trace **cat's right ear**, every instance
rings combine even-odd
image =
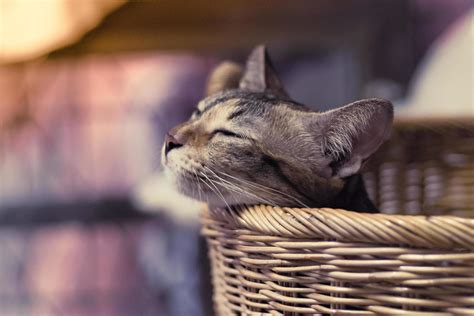
[[[220,92],[231,89],[237,89],[243,74],[243,67],[239,64],[229,61],[223,61],[212,71],[207,82],[206,92],[206,96],[208,96]]]
[[[358,101],[337,109],[322,113],[316,113],[310,116],[312,124],[311,128],[315,133],[315,138],[319,140],[320,151],[322,155],[321,166],[321,174],[327,177],[334,176],[345,178],[353,175],[359,172],[363,164],[380,146],[384,142],[389,138],[391,130],[393,118],[393,105],[388,101],[380,99],[367,99]]]

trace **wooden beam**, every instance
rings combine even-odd
[[[112,13],[95,29],[84,36],[78,43],[51,53],[50,57],[72,56],[93,53],[112,53],[130,51],[160,50],[191,51],[200,53],[245,52],[255,44],[264,42],[270,46],[278,47],[291,45],[304,48],[340,44],[361,30],[369,30],[374,21],[383,18],[380,12],[387,13],[396,6],[393,1],[379,0],[314,1],[310,0],[288,1],[279,0],[271,1],[234,1],[226,0],[218,1],[204,0],[176,1],[167,0],[156,2],[130,2]]]

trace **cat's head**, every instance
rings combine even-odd
[[[263,46],[259,46],[250,54],[245,67],[227,61],[218,66],[210,76],[206,98],[199,103],[195,112],[189,120],[175,127],[168,133],[163,149],[163,163],[167,171],[173,176],[180,191],[185,194],[217,206],[240,204],[267,204],[285,206],[308,206],[312,207],[331,206],[332,200],[339,194],[348,178],[358,173],[362,165],[389,136],[393,117],[393,110],[390,102],[378,99],[361,100],[338,109],[325,112],[315,112],[289,98],[275,72]]]

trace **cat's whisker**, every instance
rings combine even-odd
[[[209,172],[213,173],[216,178],[220,181],[220,184],[228,190],[231,190],[238,193],[243,194],[249,197],[251,197],[265,204],[272,205],[277,205],[275,202],[268,198],[264,198],[254,193],[249,192],[243,188],[234,183],[232,183],[222,178],[209,168],[205,167]]]
[[[195,189],[197,188],[197,184],[193,176],[191,179],[191,180],[193,184],[192,187],[192,196],[195,196]]]
[[[208,187],[211,191],[212,192],[217,196],[219,196],[214,188],[209,184],[205,181],[201,179],[202,183]],[[206,194],[205,197],[206,195],[206,200],[209,205],[209,195]]]
[[[216,178],[220,181],[222,186],[226,187],[227,190],[231,189],[235,190],[239,193],[243,194],[247,196],[252,197],[263,202],[264,203],[268,204],[275,205],[275,203],[269,199],[265,199],[258,195],[254,193],[249,192],[243,188],[235,184],[224,179],[218,175],[212,170],[209,168],[205,167],[209,172],[213,173]]]
[[[228,187],[227,187],[225,183],[223,183],[219,178],[218,181],[216,183],[225,189],[226,189],[234,203],[232,205],[239,204],[240,200],[236,194],[242,195],[242,192],[239,190],[235,190],[232,186]]]
[[[239,204],[240,199],[238,199],[238,195],[242,196],[244,194],[241,190],[237,190],[234,188],[230,186],[228,186],[220,181],[216,181],[215,183],[223,188],[229,193],[231,197],[234,202],[232,205]]]
[[[216,171],[223,175],[238,181],[254,187],[257,188],[261,189],[269,193],[274,193],[269,191],[271,190],[273,191],[277,191],[277,193],[282,193],[282,192],[275,189],[269,188],[257,183],[242,179],[236,177],[228,174],[224,172],[218,171]],[[271,189],[269,190],[266,189]]]
[[[214,192],[214,191],[204,180],[200,179],[197,172],[195,170],[191,170],[194,174],[197,181],[197,185],[198,189],[199,200],[207,203],[208,204],[209,204],[209,200],[208,195],[204,194],[204,192],[201,186],[201,183],[203,183],[207,186]],[[203,194],[205,198],[205,202],[202,198],[202,196]]]
[[[239,187],[235,186],[231,187],[227,187],[227,189],[245,196],[252,198],[265,204],[271,205],[275,205],[275,203],[274,202],[249,192]],[[227,185],[223,184],[221,185],[225,186]]]
[[[234,187],[238,189],[242,189],[239,186],[234,183],[228,181],[224,179],[214,172],[214,171],[207,167],[203,167],[207,170],[213,174],[220,182],[228,184],[230,186]]]
[[[229,186],[224,183],[208,178],[212,183],[214,185],[218,185],[224,188],[228,192],[232,195],[232,197],[237,204],[237,200],[238,201],[232,193],[244,193],[239,190],[235,190],[234,188]],[[221,195],[222,197],[222,194]],[[228,203],[227,204],[228,206]]]
[[[195,170],[192,170],[195,177],[198,191],[199,200],[202,201],[201,190],[200,184],[200,180]]]
[[[208,177],[205,173],[199,173],[203,176],[214,186],[215,190],[214,192],[221,198],[226,205],[227,208],[230,209],[230,207],[228,203],[221,192],[216,185],[215,185],[213,180]]]
[[[265,198],[255,192],[255,190],[252,190],[252,192],[249,191],[245,188],[234,183],[229,182],[221,178],[221,179],[230,184],[231,187],[236,189],[239,193],[243,194],[246,196],[256,199],[256,200],[268,205],[276,205],[278,204],[268,197]]]
[[[257,189],[259,189],[269,194],[277,195],[282,195],[287,197],[298,203],[302,206],[304,207],[308,207],[307,205],[295,197],[289,194],[273,188],[257,183],[242,179],[233,176],[221,171],[216,171],[223,175],[246,184],[250,186],[252,186]]]
[[[237,181],[240,181],[246,184],[246,185],[253,186],[253,187],[266,193],[275,196],[283,196],[287,197],[301,205],[305,207],[309,207],[295,197],[279,190],[256,183],[244,180],[245,179],[240,179],[236,178]]]
[[[275,202],[272,201],[268,199],[266,199],[254,194],[242,189],[242,188],[235,186],[229,186],[226,184],[221,182],[221,185],[226,188],[226,190],[230,191],[249,197],[261,202],[261,203],[269,205],[276,205]],[[235,198],[236,202],[238,202],[237,198],[236,200]]]

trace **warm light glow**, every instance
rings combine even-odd
[[[77,40],[87,31],[96,26],[107,13],[124,3],[123,0],[36,0],[0,0],[0,63],[14,62],[34,58],[62,46],[72,43]]]

